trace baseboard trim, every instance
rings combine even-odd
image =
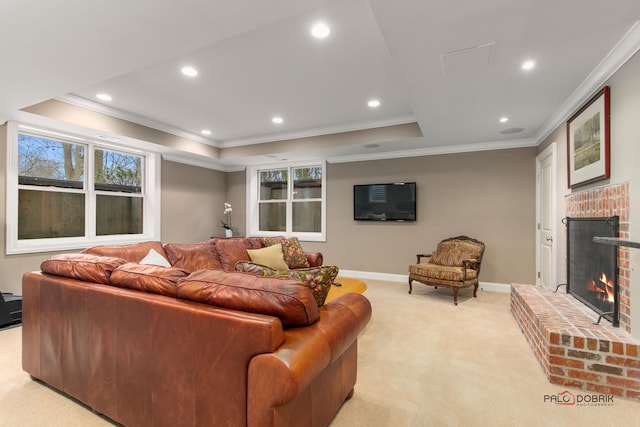
[[[401,282],[408,283],[408,275],[394,274],[374,272],[358,271],[352,270],[348,270],[340,269],[339,276],[341,275],[347,277],[362,279],[383,280],[397,282]]]
[[[361,271],[340,269],[339,275],[360,279],[383,280],[388,281],[408,283],[408,275]],[[507,284],[490,282],[481,282],[479,284],[479,288],[484,291],[502,293],[510,293],[511,285]]]
[[[484,282],[480,281],[479,284],[479,288],[484,291],[502,293],[511,293],[511,284],[507,284],[490,282]]]

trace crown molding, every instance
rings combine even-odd
[[[146,117],[107,106],[76,95],[69,94],[64,96],[55,98],[57,100],[71,104],[76,106],[124,120],[174,135],[180,137],[215,147],[220,148],[219,142],[188,131],[183,130]]]
[[[189,157],[174,153],[162,153],[163,160],[175,162],[203,168],[215,170],[223,172],[236,172],[246,170],[245,166],[227,165],[218,161],[204,158],[200,159]]]
[[[274,142],[313,137],[348,132],[372,129],[382,127],[399,125],[418,122],[414,115],[404,115],[381,120],[347,123],[283,133],[280,133],[275,136],[269,136],[265,135],[246,138],[234,139],[226,141],[220,143],[220,148],[226,148]]]
[[[640,50],[640,20],[636,20],[627,32],[561,106],[551,117],[551,118],[540,130],[535,137],[537,146],[545,140],[551,133],[561,125],[583,104],[598,90],[632,57]]]
[[[399,158],[453,154],[519,148],[533,147],[539,144],[533,139],[516,140],[498,141],[460,145],[431,147],[411,150],[384,152],[375,153],[329,157],[326,159],[328,163],[340,163],[390,159]]]

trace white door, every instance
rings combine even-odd
[[[554,142],[536,157],[537,183],[536,187],[537,197],[537,258],[536,263],[537,267],[536,284],[543,284],[547,286],[552,286],[556,284],[555,263],[555,242],[556,238],[555,219],[555,143]]]

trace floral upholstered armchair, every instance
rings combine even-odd
[[[458,292],[460,288],[474,287],[473,297],[477,297],[478,279],[483,255],[485,247],[484,243],[466,236],[459,236],[443,240],[438,245],[436,251],[428,254],[417,254],[417,264],[409,265],[409,293],[412,293],[412,284],[414,280],[423,284],[436,287],[441,286],[451,287],[453,291],[454,304],[458,305]],[[421,264],[421,258],[429,258],[428,262]]]

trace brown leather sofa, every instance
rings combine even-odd
[[[331,421],[344,401],[352,395],[356,381],[357,363],[357,337],[371,318],[371,307],[364,295],[345,294],[319,307],[309,287],[295,280],[261,277],[227,270],[233,257],[246,257],[238,248],[248,244],[259,244],[249,239],[225,239],[218,246],[232,249],[215,252],[222,268],[191,269],[212,262],[214,241],[171,248],[156,242],[125,246],[92,248],[80,254],[57,255],[42,263],[41,271],[24,273],[23,282],[23,368],[32,376],[78,400],[93,410],[127,426],[325,426]],[[152,248],[172,261],[172,267],[138,264]],[[321,254],[310,254],[311,259],[321,260]]]

